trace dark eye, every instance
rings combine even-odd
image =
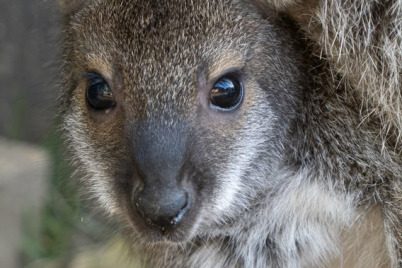
[[[89,105],[96,110],[104,110],[112,108],[116,105],[115,99],[110,88],[104,79],[96,75],[89,75],[88,78],[88,84],[86,94],[86,98]]]
[[[242,84],[236,76],[232,75],[228,75],[223,77],[214,84],[210,95],[210,99],[211,105],[215,108],[222,110],[228,111],[237,108],[243,99],[244,91]]]

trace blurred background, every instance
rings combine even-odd
[[[127,251],[119,238],[113,236],[113,232],[103,221],[91,216],[87,204],[79,198],[71,176],[71,169],[68,165],[60,136],[57,130],[58,124],[57,111],[58,79],[61,52],[60,45],[60,16],[57,6],[57,1],[7,0],[0,0],[0,216],[0,267],[6,268],[23,267],[124,267],[129,265],[123,253]]]

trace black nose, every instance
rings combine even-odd
[[[151,223],[160,227],[171,227],[180,222],[184,215],[190,209],[190,197],[188,193],[179,189],[159,191],[154,191],[151,186],[150,188],[146,188],[136,194],[134,201],[138,211],[145,219],[149,223]]]

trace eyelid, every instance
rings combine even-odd
[[[243,80],[243,68],[234,67],[232,68],[227,69],[218,76],[214,77],[211,78],[209,83],[211,86],[212,87],[218,82],[222,79],[226,77],[235,77],[239,80]]]
[[[113,92],[113,85],[109,79],[102,75],[97,71],[95,70],[84,73],[80,73],[81,77],[82,77],[88,80],[89,85],[93,85],[100,82],[105,82]]]
[[[80,73],[80,76],[84,78],[95,79],[104,79],[102,75],[101,75],[96,72],[89,72],[87,73]]]

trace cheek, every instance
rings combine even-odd
[[[81,174],[84,174],[81,178],[82,182],[87,188],[90,197],[110,214],[116,214],[120,210],[117,197],[118,195],[118,184],[122,178],[121,173],[125,170],[121,165],[127,162],[127,152],[126,140],[124,130],[124,115],[122,109],[117,109],[111,114],[106,115],[102,118],[88,109],[85,100],[85,95],[79,93],[73,100],[69,114],[64,120],[64,125],[67,132],[67,139],[73,152],[72,158]]]
[[[88,137],[91,143],[95,145],[96,150],[98,150],[102,155],[109,156],[113,155],[125,148],[126,135],[123,130],[124,129],[122,120],[112,120],[109,122],[96,123],[94,122],[88,122],[88,126],[90,130]]]
[[[79,148],[77,156],[83,155],[85,158],[99,161],[103,159],[107,160],[116,152],[121,152],[124,147],[124,143],[125,139],[123,129],[124,131],[125,114],[120,102],[115,108],[104,110],[95,110],[88,105],[86,99],[86,81],[81,81],[77,86],[74,93],[69,110],[68,115],[65,119],[66,130],[71,134],[70,140]]]
[[[257,133],[253,132],[253,136],[244,135],[234,143],[225,157],[226,159],[226,163],[216,168],[214,173],[216,181],[215,185],[212,211],[217,215],[216,219],[220,219],[222,217],[232,217],[238,213],[238,211],[248,207],[248,197],[251,197],[253,194],[249,192],[254,187],[250,187],[249,183],[252,178],[246,177],[246,174],[249,173],[249,169],[259,154],[260,142],[254,138]]]
[[[261,154],[269,155],[268,151],[272,143],[273,124],[276,120],[274,115],[270,108],[269,104],[265,102],[258,103],[249,99],[246,104],[247,109],[243,110],[240,115],[236,120],[220,124],[216,122],[204,120],[204,136],[200,138],[200,151],[204,158],[203,163],[210,163],[210,171],[214,178],[214,186],[212,191],[211,197],[207,202],[209,203],[208,210],[213,216],[206,220],[211,220],[218,224],[228,218],[233,218],[249,206],[249,201],[264,184],[265,177],[259,172],[254,172],[252,167],[260,160],[268,171],[270,168],[265,159],[261,159]]]

